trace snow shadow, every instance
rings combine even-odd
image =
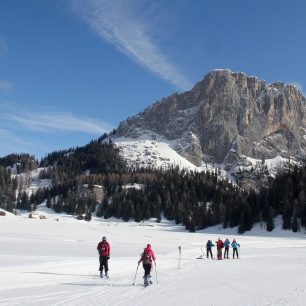
[[[102,279],[101,282],[95,283],[72,283],[64,282],[66,283],[61,283],[62,285],[75,286],[91,286],[108,287],[112,287],[116,288],[125,287],[141,287],[144,285],[140,284],[136,284],[134,285],[131,283],[118,283],[120,284],[113,283],[107,282],[109,283],[104,282],[104,284]]]
[[[33,272],[23,272],[21,273],[34,274],[50,275],[67,276],[73,276],[90,277],[95,275],[89,274],[72,274],[64,273],[48,272],[43,272],[35,271]]]

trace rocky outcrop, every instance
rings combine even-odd
[[[306,145],[306,99],[295,86],[277,82],[270,84],[242,73],[234,73],[228,70],[214,70],[206,75],[192,90],[181,94],[176,94],[157,102],[143,112],[121,123],[117,130],[116,137],[122,137],[137,138],[144,135],[152,139],[159,137],[171,141],[176,140],[175,150],[191,162],[198,166],[205,162],[212,162],[223,163],[229,167],[239,164],[243,156],[259,159],[266,159],[275,157],[279,155],[284,157],[289,155],[298,159],[305,157]]]

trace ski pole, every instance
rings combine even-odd
[[[156,279],[158,285],[158,279],[156,266],[156,262],[154,260],[155,269]]]
[[[138,270],[139,264],[140,263],[138,263],[135,275],[133,283],[134,286],[135,284],[135,282]]]
[[[205,258],[205,255],[202,247],[201,246],[202,255],[203,253],[203,258]]]

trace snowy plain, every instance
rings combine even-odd
[[[92,222],[80,221],[69,215],[56,215],[43,206],[39,206],[36,215],[45,215],[47,219],[29,219],[28,214],[14,215],[8,214],[0,219],[0,305],[148,305],[244,305],[306,305],[306,247],[305,232],[295,233],[281,231],[279,223],[273,233],[268,233],[257,224],[252,231],[238,236],[236,228],[224,230],[217,226],[195,233],[189,233],[182,227],[165,220],[158,224],[153,220],[140,224],[133,222],[126,223],[115,219],[105,219],[93,218]],[[228,259],[220,261],[209,259],[197,259],[202,253],[201,246],[205,252],[204,245],[208,239],[216,241],[219,236],[223,239],[236,239],[240,244],[240,259]],[[152,271],[153,284],[145,289],[142,285],[143,270],[140,265],[134,286],[133,282],[140,254],[147,243],[151,243],[156,255],[156,270]],[[107,236],[111,249],[109,279],[99,279],[97,245],[103,235]],[[179,259],[178,246],[182,247],[181,262]]]

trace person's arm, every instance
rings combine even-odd
[[[110,256],[110,245],[108,243],[108,256],[107,256],[109,260]]]

